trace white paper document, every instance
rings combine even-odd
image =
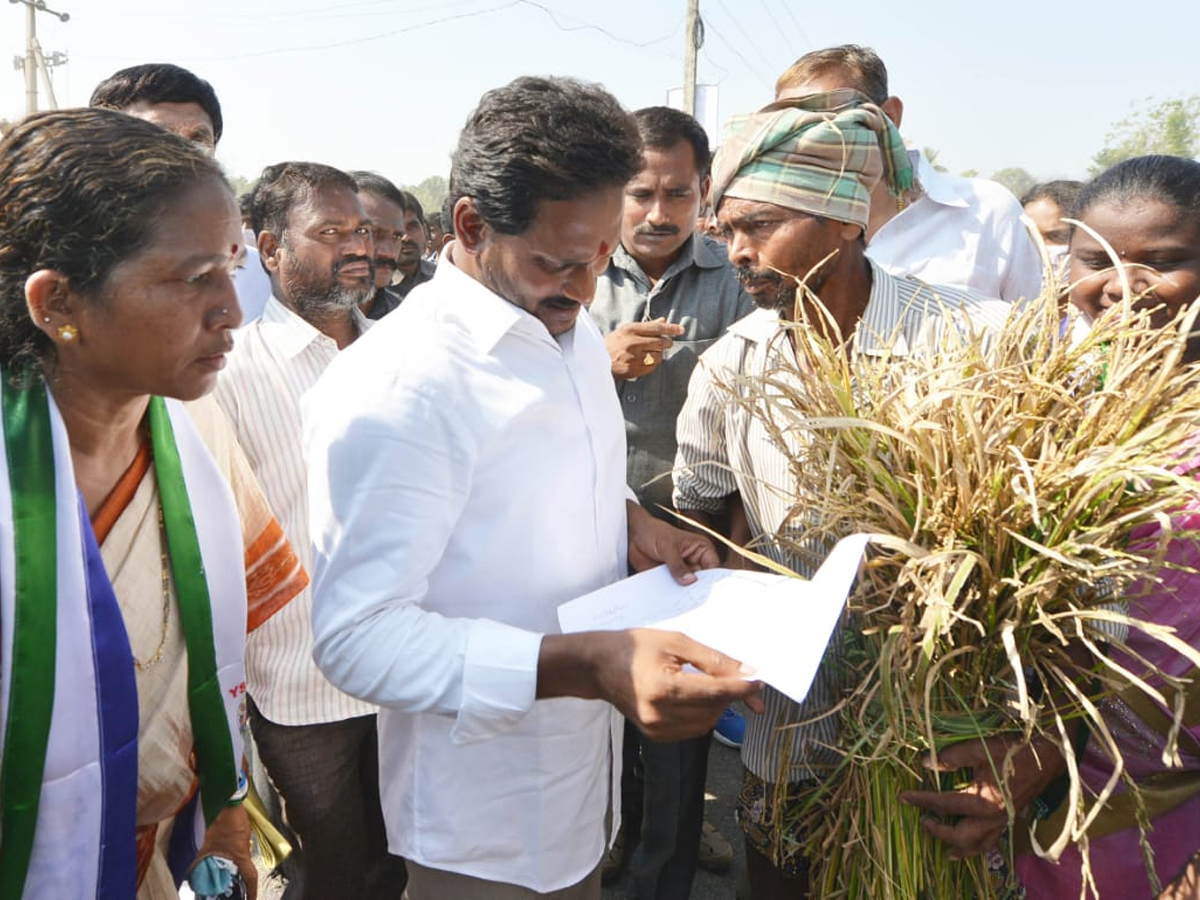
[[[684,587],[676,583],[665,566],[643,572],[560,606],[557,614],[564,633],[648,627],[679,631],[756,669],[752,678],[766,682],[798,702],[805,698],[858,571],[869,536],[858,534],[840,540],[811,581],[767,573],[720,569],[697,571],[697,582]]]

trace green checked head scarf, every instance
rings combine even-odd
[[[899,132],[878,106],[856,91],[845,89],[775,102],[756,113],[731,119],[726,127],[725,140],[714,161],[713,207],[717,209],[723,196],[769,203],[867,228],[870,193],[881,178],[886,178],[890,191],[898,197],[913,186],[913,171]]]

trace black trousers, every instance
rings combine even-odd
[[[352,898],[364,900],[399,900],[406,884],[404,860],[389,854],[379,795],[379,765],[376,717],[372,715],[313,725],[283,726],[264,718],[251,699],[249,705],[251,729],[261,762],[282,799],[285,819],[299,838],[301,855],[298,900],[336,900]]]

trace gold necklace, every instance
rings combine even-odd
[[[160,540],[160,561],[162,608],[162,616],[161,633],[157,648],[152,656],[144,662],[134,657],[135,666],[138,672],[145,672],[157,665],[163,659],[169,628],[171,601],[171,574],[168,555],[165,525],[162,507],[160,501],[157,512]]]

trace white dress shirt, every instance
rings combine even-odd
[[[305,402],[304,417],[314,542],[316,661],[336,685],[379,706],[381,792],[391,851],[426,866],[546,892],[574,884],[595,869],[606,846],[605,817],[612,795],[613,746],[620,721],[608,703],[567,698],[534,701],[541,635],[558,632],[556,606],[626,575],[627,547],[624,428],[602,336],[585,312],[572,330],[554,339],[538,319],[464,275],[445,253],[433,278],[336,359]]]
[[[882,226],[867,244],[867,256],[894,275],[912,275],[930,284],[968,288],[983,296],[1014,302],[1020,299],[1033,300],[1042,290],[1043,265],[1034,243],[1020,218],[1023,211],[1017,199],[1003,186],[985,179],[956,177],[937,172],[919,151],[908,151],[924,194]]]
[[[309,533],[306,468],[301,437],[300,400],[338,353],[336,342],[272,297],[266,303],[262,317],[238,333],[234,349],[213,393],[231,422],[267,500],[306,571],[312,573],[312,548]],[[311,585],[248,637],[246,659],[248,691],[264,716],[276,724],[292,726],[333,722],[377,712],[375,707],[335,689],[313,663],[312,590]],[[361,334],[372,324],[356,310],[352,311]]]

